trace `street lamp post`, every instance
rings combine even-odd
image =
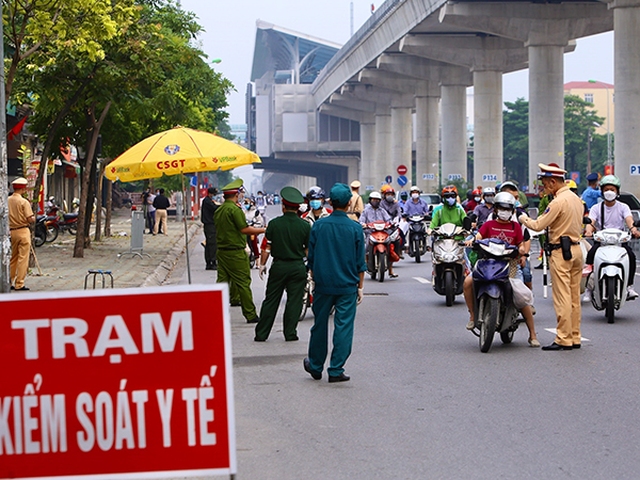
[[[604,82],[600,82],[605,87],[607,94],[607,137],[607,166],[612,167],[612,155],[611,142],[610,121],[610,113],[609,109],[610,99],[610,94],[608,86]],[[593,80],[588,80],[589,83],[597,84],[599,81]]]

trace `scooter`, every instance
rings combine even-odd
[[[400,235],[400,230],[394,227],[390,222],[379,221],[370,223],[365,226],[369,231],[367,242],[367,262],[368,272],[373,281],[377,278],[379,282],[384,282],[385,273],[388,269],[390,262],[400,260],[394,249],[393,243],[397,241]]]
[[[515,331],[523,320],[519,318],[519,313],[513,302],[513,293],[509,277],[509,260],[518,256],[518,248],[503,240],[495,238],[490,238],[475,241],[472,248],[479,256],[472,273],[475,303],[475,328],[479,330],[479,344],[481,352],[486,353],[490,350],[496,330],[500,333],[501,340],[505,344],[511,343]]]
[[[467,260],[465,256],[465,246],[458,241],[457,237],[469,235],[471,227],[471,220],[465,216],[463,228],[447,222],[434,230],[428,230],[427,233],[433,237],[432,252],[432,285],[437,294],[445,296],[446,306],[452,306],[456,295],[462,294],[464,279],[469,269]]]
[[[620,245],[631,239],[631,234],[617,229],[609,228],[594,232],[593,239],[601,244],[595,253],[592,273],[588,281],[589,286],[592,286],[591,302],[596,310],[600,311],[604,310],[608,323],[615,323],[615,310],[621,309],[626,300],[629,268],[629,259],[626,249]]]
[[[425,217],[420,215],[414,215],[407,218],[409,226],[409,256],[413,257],[417,263],[421,263],[421,256],[427,253],[427,239],[425,223]]]
[[[78,213],[64,213],[54,204],[48,209],[47,214],[50,218],[53,227],[62,232],[67,231],[74,236],[77,232],[77,225]]]

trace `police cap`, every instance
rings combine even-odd
[[[294,207],[298,206],[304,202],[304,198],[301,192],[297,189],[290,186],[288,186],[281,189],[280,194],[283,204]]]
[[[12,185],[15,187],[23,188],[27,186],[28,185],[28,181],[23,177],[19,177],[12,181]]]
[[[222,191],[227,194],[232,193],[236,193],[243,185],[243,180],[239,178],[235,180],[234,180],[228,184],[223,187],[222,186]]]
[[[357,189],[361,187],[361,182],[357,180],[355,180],[351,182],[350,187],[353,189]]]
[[[588,174],[586,178],[588,182],[593,182],[598,180],[598,174],[594,172],[592,173]]]
[[[538,166],[540,170],[538,173],[538,177],[542,178],[547,177],[554,177],[564,179],[564,176],[567,172],[563,169],[557,166],[547,165],[540,163],[539,162]]]

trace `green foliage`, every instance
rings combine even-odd
[[[506,173],[506,178],[515,179],[521,184],[525,185],[528,177],[528,130],[529,122],[528,117],[529,111],[529,103],[522,98],[518,98],[515,102],[505,102],[506,110],[503,111],[503,156]]]

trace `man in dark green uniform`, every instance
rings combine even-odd
[[[282,204],[283,215],[270,221],[266,230],[267,248],[262,251],[260,273],[263,274],[270,253],[273,258],[273,262],[269,272],[266,293],[260,313],[260,320],[255,329],[255,341],[261,342],[267,339],[271,331],[282,296],[286,288],[287,298],[283,319],[283,332],[286,341],[298,341],[297,330],[297,325],[301,313],[303,296],[307,275],[304,261],[311,228],[309,223],[299,218],[297,214],[300,204],[305,202],[301,192],[292,187],[284,187],[280,193]]]
[[[247,225],[245,214],[237,204],[243,182],[240,178],[222,188],[225,201],[214,213],[214,221],[216,226],[218,274],[217,283],[229,283],[230,299],[232,305],[239,303],[242,308],[242,312],[248,323],[257,323],[259,320],[253,300],[251,289],[251,274],[248,256],[245,251],[246,243],[246,235],[257,235],[265,232],[265,228],[251,227]]]

